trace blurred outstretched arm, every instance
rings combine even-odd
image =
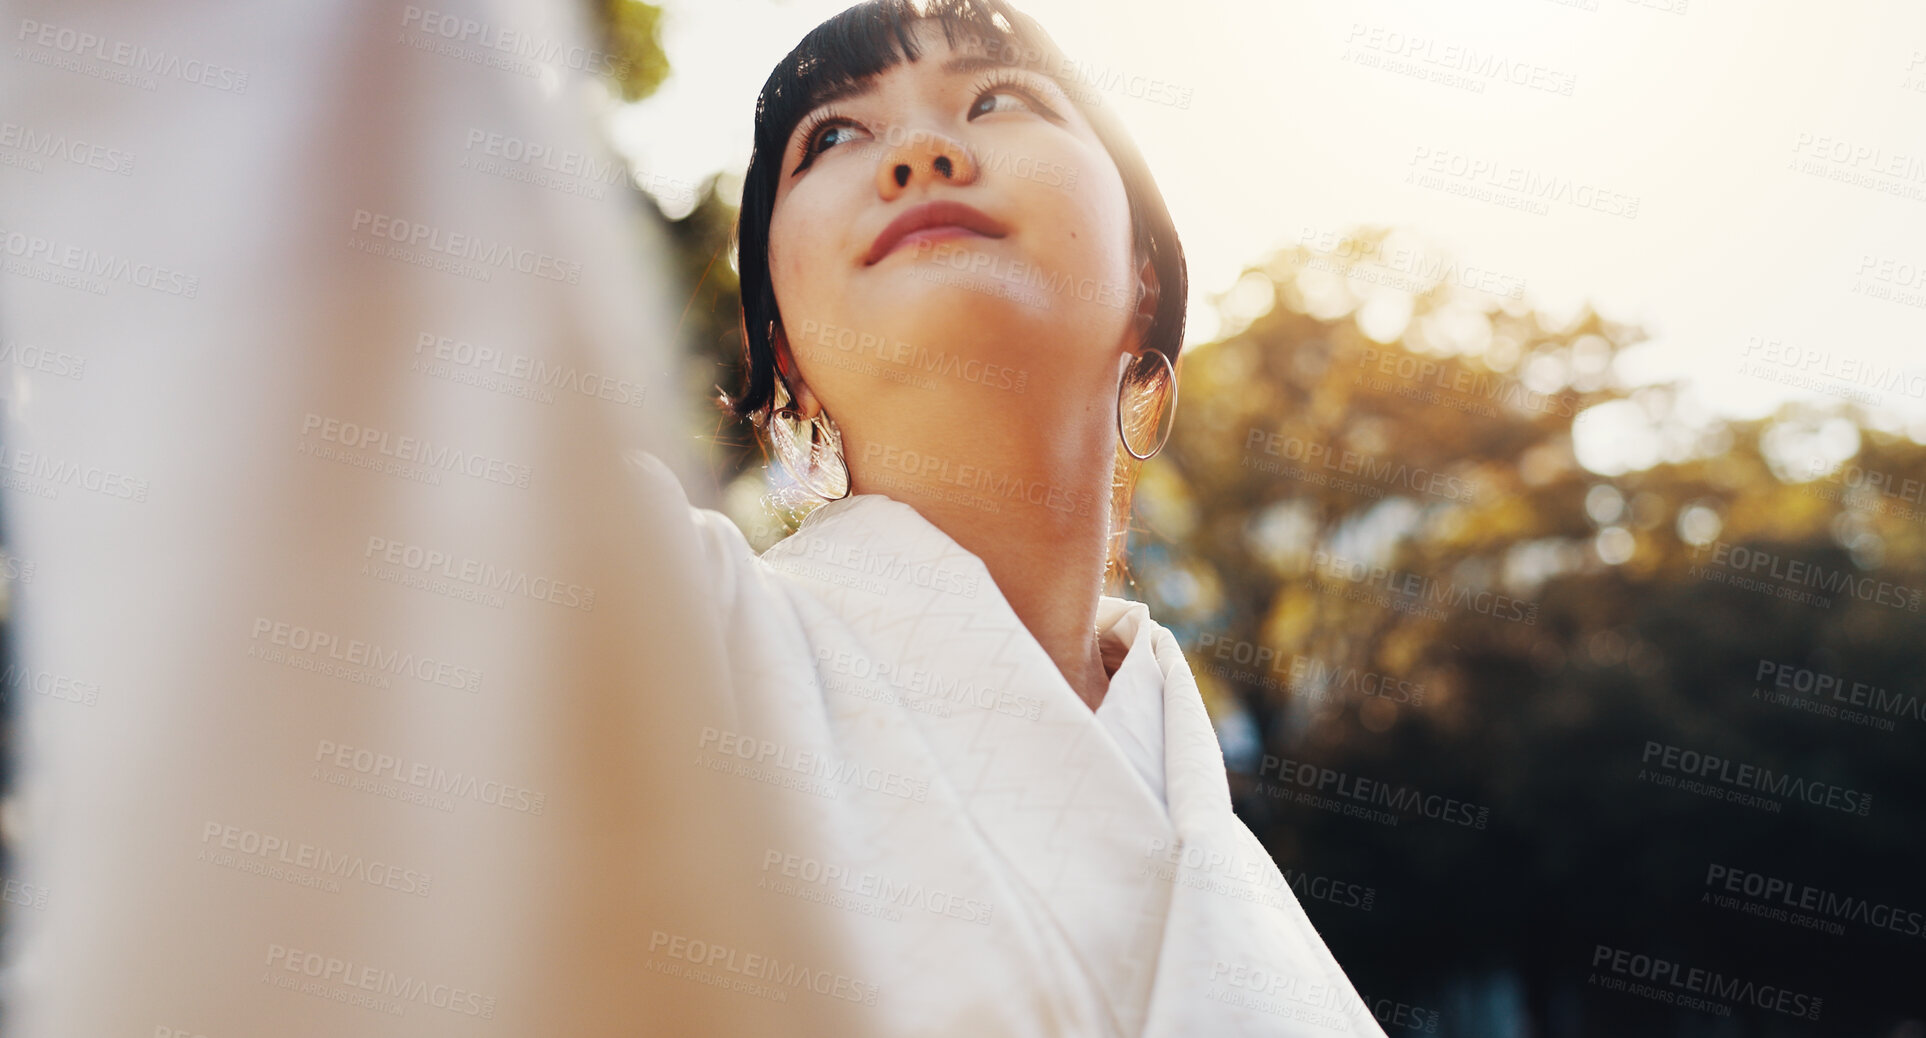
[[[708,863],[785,845],[768,797],[688,784],[698,740],[733,711],[725,585],[746,548],[690,514],[673,341],[680,306],[656,231],[610,178],[581,97],[601,59],[563,5],[495,3],[269,5],[210,1],[136,6],[45,1],[14,5],[0,77],[5,119],[50,144],[40,160],[2,167],[0,334],[9,352],[3,458],[16,665],[90,695],[22,695],[16,884],[45,896],[14,912],[6,957],[10,1033],[32,1038],[80,1035],[609,1035],[784,1032],[809,1026],[789,1007],[654,971],[666,940],[782,940],[782,922],[739,917],[741,897],[710,888]]]

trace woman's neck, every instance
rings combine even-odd
[[[1108,688],[1109,675],[1094,633],[1107,559],[1112,479],[1116,442],[1113,415],[1085,414],[1047,429],[1033,428],[1035,419],[1003,412],[992,421],[960,421],[928,412],[901,416],[886,429],[842,427],[854,492],[882,494],[909,505],[983,562],[1005,599],[1072,688],[1094,712]]]

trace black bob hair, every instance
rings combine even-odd
[[[1074,68],[1036,22],[999,0],[870,0],[835,15],[808,33],[771,73],[757,100],[752,156],[747,170],[736,230],[744,359],[742,392],[720,397],[721,406],[736,418],[756,423],[774,405],[778,372],[772,329],[780,319],[768,266],[768,237],[787,141],[797,124],[829,90],[878,74],[905,59],[920,59],[912,29],[923,20],[940,24],[951,47],[967,40],[1005,64],[1027,68],[1057,80],[1092,127],[1119,171],[1128,198],[1138,263],[1148,258],[1156,277],[1159,293],[1143,346],[1163,353],[1175,369],[1183,333],[1188,285],[1185,258],[1168,209],[1136,145],[1106,109],[1085,104],[1074,80],[1065,78]]]

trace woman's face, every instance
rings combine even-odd
[[[961,38],[952,50],[937,23],[917,26],[920,60],[900,62],[801,119],[787,144],[769,234],[769,270],[790,355],[806,386],[844,429],[874,425],[893,408],[920,408],[953,414],[1027,406],[1087,410],[1116,393],[1119,354],[1128,350],[1140,285],[1127,198],[1118,170],[1092,128],[1052,79],[1038,72],[995,64]]]

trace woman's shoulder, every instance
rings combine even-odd
[[[758,554],[734,519],[719,510],[693,505],[688,506],[691,518],[706,552],[717,562],[738,562],[755,558]]]
[[[737,609],[740,585],[752,578],[758,553],[735,520],[722,510],[692,503],[681,480],[663,458],[639,449],[624,455],[653,511],[685,517],[681,520],[668,520],[661,529],[662,539],[650,547],[666,573],[681,570],[693,563],[709,595],[713,597],[725,619]]]

